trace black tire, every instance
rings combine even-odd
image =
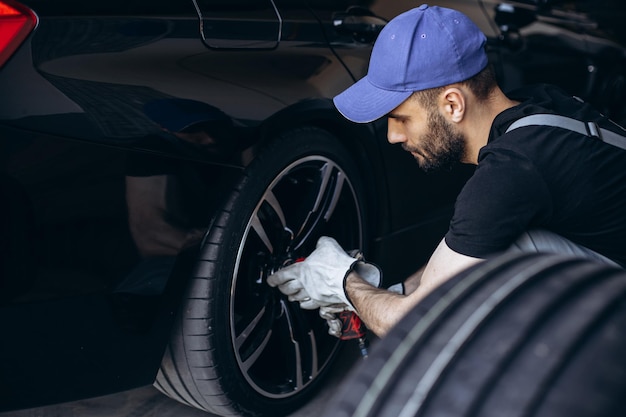
[[[345,248],[362,248],[366,241],[364,191],[357,168],[346,150],[335,137],[322,130],[307,128],[289,132],[271,143],[250,165],[221,211],[216,216],[201,250],[201,255],[181,314],[155,384],[165,394],[188,405],[220,415],[278,416],[287,414],[303,404],[315,391],[340,346],[338,340],[327,333],[327,327],[316,311],[301,310],[297,303],[291,303],[276,289],[265,284],[267,276],[284,265],[306,256],[314,249],[317,239],[323,235],[334,236]]]
[[[334,397],[324,415],[330,417],[360,416],[499,417],[505,416],[546,417],[626,416],[626,369],[623,364],[626,340],[626,274],[624,270],[584,260],[544,254],[518,255],[495,258],[458,275],[425,299],[400,323],[373,347],[370,357],[343,382],[341,391]]]

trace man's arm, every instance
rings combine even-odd
[[[422,274],[419,284],[415,290],[404,296],[381,289],[375,288],[365,282],[355,273],[351,273],[346,280],[346,293],[366,326],[380,337],[384,336],[394,325],[420,301],[434,289],[459,272],[484,260],[479,258],[475,258],[460,254],[449,248],[443,239],[433,253]],[[415,274],[406,281],[415,282],[417,274]]]
[[[413,293],[419,286],[425,269],[427,265],[425,264],[418,270],[403,281],[403,294],[406,295]]]

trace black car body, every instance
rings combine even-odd
[[[0,35],[9,41],[0,53],[0,187],[2,214],[0,218],[0,321],[4,335],[0,350],[0,411],[93,396],[153,383],[178,401],[219,414],[285,414],[312,395],[339,346],[315,312],[303,312],[263,282],[270,272],[309,253],[320,234],[334,235],[344,247],[359,248],[385,271],[386,285],[400,280],[421,266],[446,230],[456,194],[473,169],[462,165],[447,173],[426,176],[402,149],[387,145],[385,120],[365,125],[348,124],[335,110],[330,99],[365,74],[373,40],[387,19],[418,4],[407,1],[382,2],[279,0],[113,0],[102,2],[63,0],[0,0]],[[488,1],[433,1],[466,12],[489,36],[489,51],[505,89],[529,82],[554,82],[623,120],[625,50],[612,5],[587,8],[581,2],[519,2],[505,6]],[[8,23],[25,24],[23,31],[10,31]]]

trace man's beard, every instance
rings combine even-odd
[[[466,143],[464,135],[462,133],[455,131],[454,127],[450,124],[436,111],[430,111],[428,117],[428,132],[420,138],[420,148],[410,146],[405,143],[402,146],[404,150],[418,154],[420,157],[414,156],[420,167],[424,172],[433,172],[441,170],[448,170],[460,162],[466,153]]]

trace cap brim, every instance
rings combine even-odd
[[[392,91],[379,88],[371,84],[366,76],[340,94],[335,97],[333,101],[339,112],[348,120],[358,123],[366,123],[374,121],[386,115],[411,96],[412,91]]]

